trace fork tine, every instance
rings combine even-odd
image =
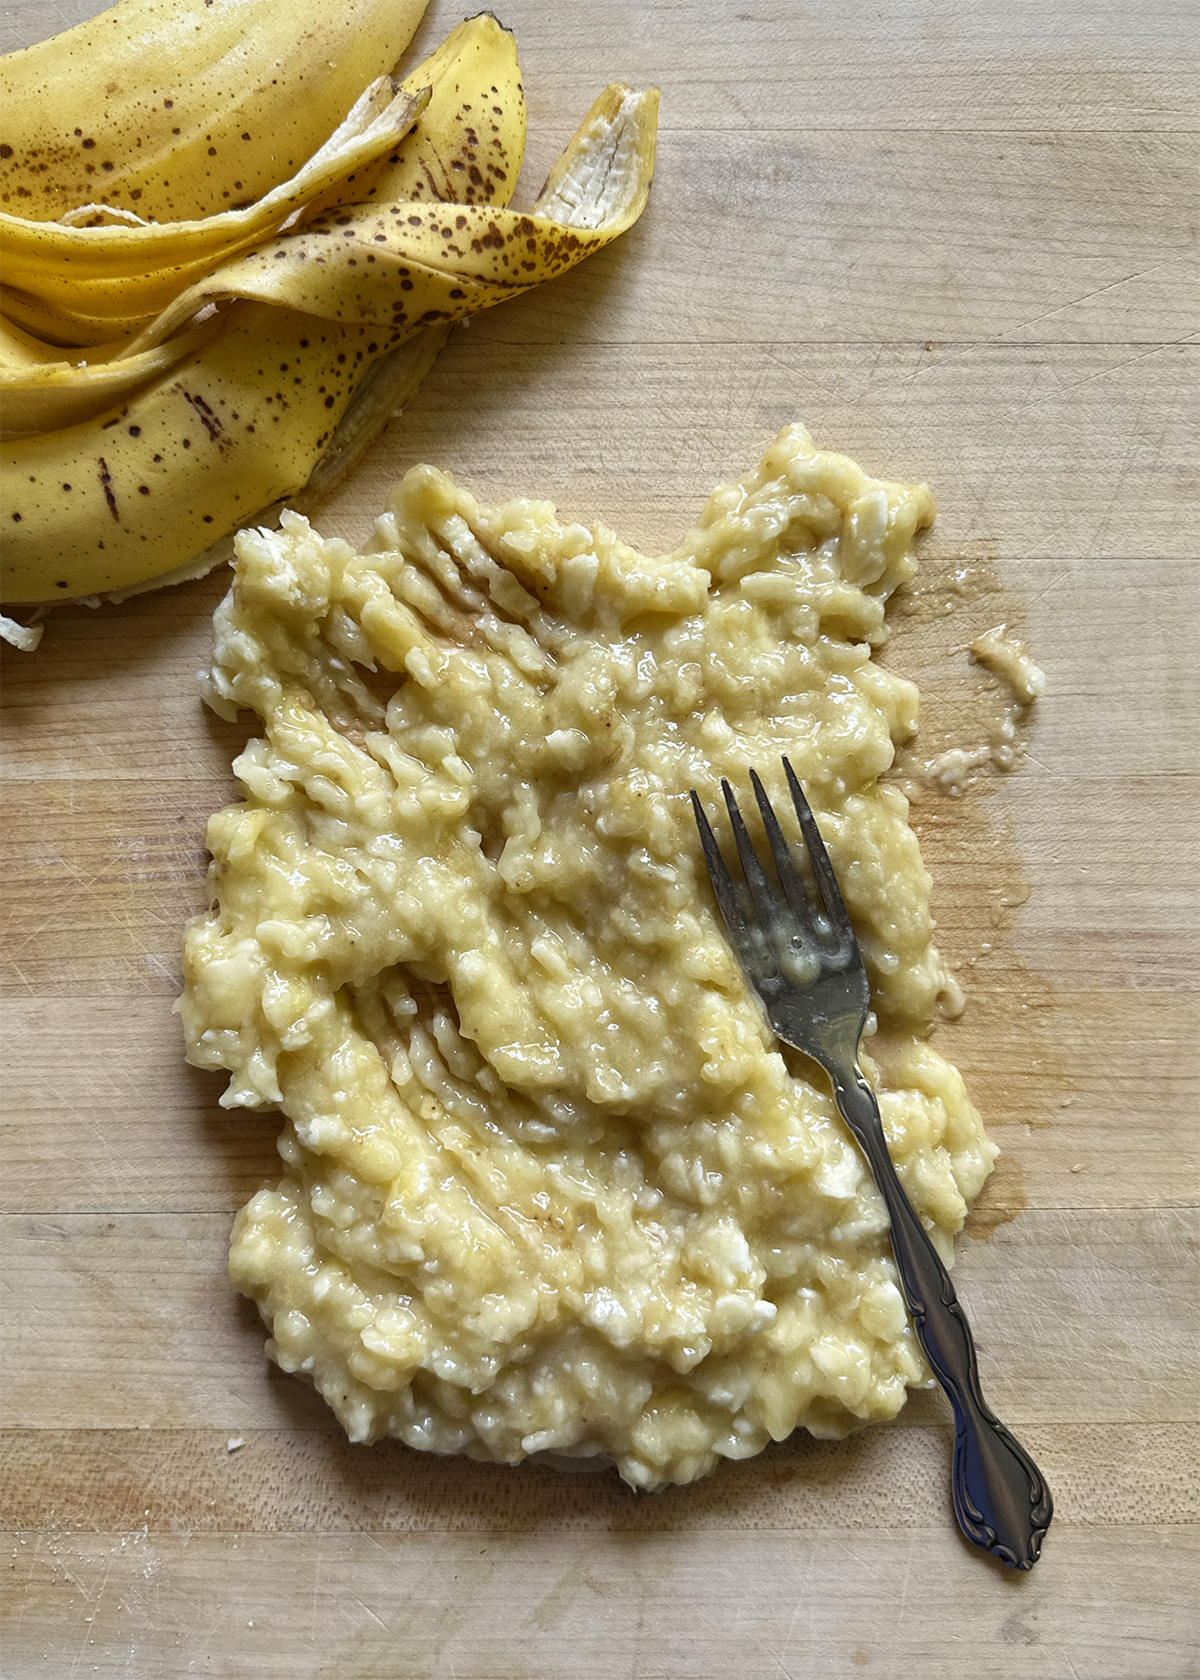
[[[737,900],[732,880],[728,873],[717,842],[697,793],[692,789],[690,796],[710,880],[717,903],[740,960],[745,966],[753,957],[753,942]]]
[[[834,871],[811,810],[800,783],[787,758],[783,757],[783,763],[794,805],[820,894],[834,931],[856,943],[855,938]]]
[[[780,881],[789,904],[804,934],[811,938],[815,936],[815,927],[811,908],[803,883],[796,870],[786,839],[757,772],[751,767],[749,774],[765,831]]]
[[[779,920],[780,908],[777,897],[771,890],[756,851],[746,828],[728,779],[722,778],[721,785],[737,850],[747,885],[763,928],[768,931]]]

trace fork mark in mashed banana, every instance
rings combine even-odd
[[[923,1041],[947,977],[930,940],[929,885],[901,792],[877,780],[916,725],[916,689],[875,662],[888,595],[914,572],[913,537],[934,514],[927,490],[875,481],[788,427],[745,481],[718,489],[682,546],[665,558],[642,557],[605,530],[561,523],[549,504],[522,500],[488,512],[431,467],[410,471],[362,554],[286,514],[280,531],[241,534],[234,585],[218,612],[208,700],[224,716],[249,707],[264,726],[235,764],[246,798],[211,819],[213,908],[188,926],[182,1011],[191,1061],[230,1072],[225,1106],[281,1107],[283,1175],[237,1215],[231,1280],[259,1304],[280,1366],[309,1375],[357,1442],[395,1434],[416,1447],[513,1463],[535,1452],[611,1458],[635,1487],[688,1481],[804,1426],[825,1437],[894,1413],[926,1372],[897,1287],[883,1204],[821,1081],[786,1063],[730,955],[706,889],[687,793],[790,757],[808,790],[871,973],[873,1005],[894,1047],[880,1109],[905,1188],[945,1253],[995,1155],[956,1071]]]

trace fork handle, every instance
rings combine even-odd
[[[982,1395],[972,1334],[948,1273],[901,1184],[886,1144],[875,1095],[859,1069],[850,1084],[831,1075],[837,1104],[866,1157],[890,1213],[892,1245],[906,1301],[922,1350],[954,1409],[956,1432],[952,1487],[956,1518],[965,1536],[1009,1566],[1026,1571],[1036,1561],[1054,1510],[1048,1485],[1032,1459],[988,1407]]]

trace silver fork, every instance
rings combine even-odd
[[[837,1106],[865,1156],[887,1206],[891,1224],[891,1242],[906,1302],[926,1358],[951,1402],[957,1426],[952,1483],[955,1514],[965,1537],[1011,1567],[1027,1571],[1036,1561],[1054,1509],[1048,1485],[1031,1458],[991,1411],[982,1395],[971,1331],[945,1268],[900,1183],[885,1140],[875,1096],[858,1065],[859,1046],[869,1007],[869,986],[863,960],[814,817],[790,762],[783,758],[784,769],[820,899],[820,908],[812,906],[779,822],[755,770],[749,773],[783,896],[769,884],[728,782],[721,783],[751,909],[746,915],[696,790],[690,795],[713,891],[743,972],[759,994],[776,1035],[817,1062],[830,1078]]]

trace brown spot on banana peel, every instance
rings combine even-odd
[[[120,517],[117,501],[112,486],[112,480],[106,460],[102,457],[98,457],[98,466],[99,481],[110,513],[113,520],[119,523]]]
[[[179,392],[195,413],[211,440],[224,450],[223,426],[203,397],[188,391],[179,385]]]

